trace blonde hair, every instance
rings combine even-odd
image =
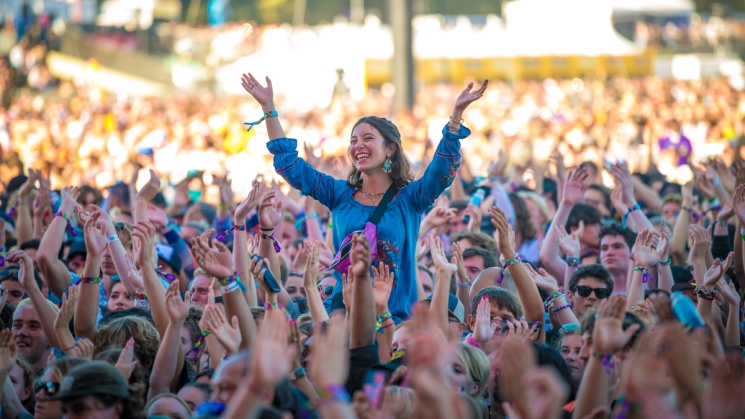
[[[113,223],[118,237],[121,243],[125,249],[131,251],[133,243],[132,232],[133,231],[132,227],[129,223],[122,221],[118,221]]]
[[[545,199],[536,193],[527,191],[518,191],[517,195],[524,200],[530,200],[536,205],[540,212],[546,219],[549,222],[551,217],[550,217],[547,204]]]
[[[31,298],[26,298],[22,300],[21,300],[16,307],[16,311],[22,307],[27,306],[28,306],[35,309],[33,302],[29,299]],[[56,314],[60,311],[60,308],[56,306],[53,302],[49,300],[45,300],[46,303],[53,309]]]
[[[394,419],[407,419],[412,417],[413,415],[417,399],[416,393],[412,389],[398,386],[390,386],[385,388],[382,399],[381,408],[389,414]]]
[[[147,404],[145,408],[145,412],[147,413],[154,403],[161,399],[166,398],[171,398],[175,400],[181,404],[186,410],[190,417],[193,413],[191,408],[188,405],[182,398],[175,394],[171,393],[161,393],[150,400]]]
[[[134,350],[136,358],[140,361],[144,368],[149,371],[157,353],[160,341],[159,333],[153,324],[145,318],[130,315],[112,320],[100,328],[95,342],[94,357],[108,349],[115,348],[119,349],[124,348],[131,336],[135,341]]]
[[[474,385],[478,385],[479,390],[475,397],[479,397],[485,392],[489,374],[489,360],[485,353],[481,350],[461,342],[456,351],[457,355],[465,367],[467,376],[470,383]]]

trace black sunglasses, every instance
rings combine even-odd
[[[597,298],[600,299],[605,299],[609,297],[611,293],[609,289],[605,288],[593,288],[585,286],[577,286],[576,290],[578,295],[582,297],[589,297],[592,292],[594,291]]]
[[[38,393],[39,390],[43,389],[46,396],[51,397],[55,395],[59,390],[60,384],[55,382],[49,381],[46,382],[36,381],[33,388],[34,389],[34,393]]]

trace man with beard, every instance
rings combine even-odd
[[[51,348],[42,328],[40,319],[36,309],[28,298],[21,301],[18,305],[13,315],[12,331],[14,340],[17,346],[19,358],[28,363],[35,375],[42,372],[47,363]],[[59,307],[48,301],[48,302],[57,314]]]

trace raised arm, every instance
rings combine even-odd
[[[627,289],[628,294],[626,310],[631,311],[633,306],[639,301],[644,300],[644,284],[654,280],[649,272],[654,270],[658,263],[657,252],[651,248],[653,237],[652,231],[648,229],[644,229],[638,234],[633,250],[633,254],[634,266],[628,288]]]
[[[395,324],[388,307],[390,296],[394,283],[394,272],[386,265],[381,263],[376,267],[372,268],[374,280],[372,289],[375,306],[375,313],[377,317],[376,324],[376,330],[383,333],[376,333],[376,338],[379,344],[378,351],[380,360],[390,360],[390,351],[395,331]]]
[[[687,255],[686,251],[686,247],[691,215],[688,210],[693,204],[693,198],[692,194],[693,184],[690,182],[681,187],[682,204],[681,209],[676,221],[673,231],[672,246],[671,245],[673,263],[678,266],[684,266]]]
[[[739,230],[735,232],[734,246],[735,253],[739,256],[735,264],[737,276],[737,280],[739,281],[741,288],[745,287],[745,252],[742,237],[745,237],[742,233],[745,226],[745,184],[739,184],[736,189],[734,197],[734,205],[735,213],[738,223]]]
[[[670,292],[674,284],[674,280],[671,269],[671,264],[672,260],[669,255],[669,251],[673,234],[670,229],[664,221],[662,221],[659,230],[660,238],[657,245],[658,271],[658,279],[657,288]]]
[[[370,275],[370,243],[361,235],[354,235],[350,256],[351,265],[349,275],[354,275],[354,283],[352,291],[352,302],[354,308],[351,313],[350,318],[351,328],[350,349],[371,345],[375,342],[375,304],[372,291],[372,279]]]
[[[252,189],[244,201],[237,207],[234,215],[235,221],[233,248],[233,260],[236,274],[238,275],[246,286],[247,291],[243,294],[249,306],[254,306],[258,305],[256,289],[254,279],[249,269],[249,264],[250,256],[248,252],[246,224],[246,220],[251,210],[257,206],[261,185],[258,180],[254,180]]]
[[[97,226],[106,237],[109,243],[108,247],[113,263],[122,283],[125,287],[130,295],[134,295],[143,292],[143,284],[135,278],[130,278],[129,271],[125,256],[126,250],[119,238],[113,221],[110,216],[103,211],[101,211],[101,215],[98,219]],[[100,210],[101,209],[92,205],[93,210]]]
[[[563,251],[566,256],[566,267],[564,271],[563,281],[561,283],[564,290],[568,290],[570,280],[573,274],[581,264],[581,259],[580,255],[581,249],[581,245],[579,239],[582,235],[584,231],[584,222],[580,221],[579,228],[569,235],[563,225],[553,225],[552,228],[558,243],[559,248]]]
[[[283,217],[282,204],[281,200],[275,200],[275,192],[271,191],[264,195],[261,202],[259,212],[260,233],[259,248],[259,255],[264,259],[269,260],[269,267],[271,272],[275,278],[279,279],[281,275],[278,253],[281,251],[279,244],[275,237],[275,228],[281,221]],[[277,281],[281,289],[280,293],[277,295],[278,303],[285,307],[289,304],[290,298],[281,282]]]
[[[69,325],[73,317],[79,297],[80,288],[79,285],[73,285],[70,289],[68,293],[63,295],[62,304],[54,322],[54,331],[57,337],[60,349],[67,352],[69,348],[75,348],[76,345],[75,340],[70,330]]]
[[[56,317],[56,313],[42,293],[36,281],[34,272],[33,261],[23,250],[18,250],[9,253],[7,257],[8,261],[19,264],[20,268],[18,274],[18,278],[21,285],[30,299],[37,312],[42,328],[43,333],[52,347],[60,347],[54,328],[54,322]]]
[[[169,322],[165,332],[161,337],[161,341],[154,361],[149,383],[149,388],[147,396],[147,401],[160,394],[169,393],[169,385],[177,371],[178,358],[173,355],[179,353],[180,339],[183,326],[189,311],[190,293],[186,292],[183,301],[180,295],[177,281],[173,282],[166,293],[165,300],[166,310],[168,314]]]
[[[625,220],[632,219],[637,232],[646,229],[653,230],[653,226],[641,209],[637,201],[634,196],[634,184],[630,173],[625,163],[621,162],[614,165],[611,169],[611,173],[616,180],[616,183],[622,185],[622,193],[624,204],[629,208],[625,214],[621,214]]]
[[[52,293],[59,297],[66,291],[70,284],[71,278],[70,272],[58,256],[62,245],[67,227],[67,220],[72,216],[77,205],[76,201],[79,193],[76,187],[67,187],[62,190],[62,203],[57,212],[64,216],[55,216],[42,238],[37,254],[37,264],[47,286]]]
[[[430,238],[430,248],[432,259],[436,269],[436,276],[435,285],[430,306],[430,314],[429,316],[431,324],[440,331],[447,340],[449,340],[448,313],[448,303],[451,279],[457,270],[457,265],[455,256],[449,261],[447,260],[440,237]]]
[[[311,244],[310,255],[307,260],[303,278],[304,286],[306,292],[306,296],[313,326],[328,321],[329,317],[324,307],[323,302],[318,289],[319,263],[319,257],[321,242],[314,242]]]
[[[421,178],[412,182],[413,193],[415,198],[413,203],[416,210],[422,213],[431,207],[443,191],[452,185],[461,163],[460,140],[470,135],[470,130],[462,125],[462,115],[466,108],[475,101],[481,98],[488,84],[486,79],[479,89],[472,91],[473,83],[469,83],[468,87],[459,95],[449,122],[443,130],[443,138],[438,145],[432,160]]]
[[[16,226],[16,236],[19,244],[23,243],[29,240],[33,237],[33,229],[31,215],[31,196],[35,186],[34,185],[39,178],[40,173],[32,169],[29,169],[29,175],[26,181],[21,186],[18,192],[16,208],[17,219]]]
[[[78,303],[75,307],[74,328],[76,336],[85,337],[94,342],[97,336],[96,321],[99,308],[100,289],[102,280],[101,275],[101,266],[102,254],[107,245],[107,240],[99,231],[96,226],[100,213],[100,209],[91,215],[84,225],[84,233],[87,255],[80,286]]]
[[[149,221],[148,212],[148,205],[157,194],[160,189],[160,181],[154,171],[151,168],[150,173],[150,179],[135,196],[135,205],[133,209],[133,215],[135,223],[142,221]]]
[[[525,265],[521,262],[512,242],[510,239],[511,234],[511,228],[508,223],[504,214],[499,208],[492,207],[490,211],[493,222],[499,234],[498,247],[513,278],[520,299],[524,308],[525,320],[529,322],[544,322],[544,308],[543,303],[537,288],[530,275]],[[545,339],[544,329],[542,326],[539,330],[538,340],[541,344]]]
[[[733,283],[727,284],[723,278],[720,278],[717,283],[716,287],[722,295],[727,303],[729,308],[727,322],[723,339],[725,345],[740,346],[740,316],[739,309],[741,301],[741,298],[735,289]]]
[[[586,169],[578,169],[580,170],[570,171],[567,177],[562,195],[562,199],[551,224],[557,226],[564,226],[574,205],[581,201],[584,195],[584,184],[588,176]],[[565,272],[565,266],[564,262],[559,254],[559,246],[554,244],[557,240],[557,233],[554,228],[549,228],[542,247],[540,251],[540,259],[548,273],[555,277],[559,278],[563,276]]]

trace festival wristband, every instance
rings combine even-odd
[[[475,348],[480,348],[483,346],[475,340],[472,336],[472,334],[468,334],[465,339],[465,342],[469,345]]]
[[[566,260],[567,265],[570,267],[574,268],[578,268],[579,267],[581,263],[581,259],[578,257],[567,257]]]
[[[135,293],[134,300],[134,306],[137,307],[149,307],[149,303],[146,295],[145,294],[141,294]]]
[[[244,122],[244,125],[249,125],[247,130],[249,133],[251,129],[255,126],[260,124],[265,120],[268,118],[273,117],[278,117],[278,113],[275,109],[270,111],[263,114],[262,118],[254,122]]]
[[[658,265],[667,266],[671,265],[672,259],[671,257],[667,257],[669,258],[664,262],[658,262]]]
[[[118,236],[119,235],[114,234],[107,237],[107,241],[108,243],[112,243],[120,240]]]
[[[267,235],[263,233],[260,234],[261,239],[267,240],[271,240],[273,243],[274,248],[276,253],[280,253],[281,249],[281,247],[277,240],[276,240],[274,236],[274,232],[273,231],[271,235]],[[262,231],[264,231],[263,228]]]
[[[622,228],[625,229],[627,228],[627,220],[629,216],[632,212],[637,210],[641,210],[641,208],[639,204],[638,203],[633,206],[633,208],[628,209],[625,215],[623,216],[622,221]]]
[[[100,277],[82,277],[80,280],[81,283],[91,284],[92,283],[99,284],[102,282],[102,278]]]
[[[718,226],[725,227],[729,224],[728,223],[726,220],[717,220],[719,219],[715,220],[715,224]]]
[[[470,280],[466,282],[461,282],[456,280],[455,283],[457,287],[463,288],[467,288],[471,286]]]
[[[601,354],[600,352],[596,351],[593,353],[593,357],[599,358],[601,361],[605,371],[609,376],[612,373],[614,366],[612,362],[613,354],[609,355]]]
[[[652,280],[652,276],[649,273],[648,269],[639,265],[635,265],[633,269],[634,271],[638,271],[642,272],[643,276],[642,277],[642,283],[646,283]]]
[[[551,294],[544,303],[544,306],[547,308],[551,306],[552,305],[554,300],[565,296],[560,291],[556,291],[552,293]]]
[[[238,224],[234,225],[230,228],[218,234],[216,237],[217,240],[222,241],[233,231],[246,231],[246,225],[236,225]]]
[[[3,248],[0,248],[0,267],[4,267],[5,265],[6,250],[5,247],[1,247]]]
[[[61,217],[65,220],[67,225],[67,229],[69,229],[73,237],[77,236],[77,233],[74,228],[70,218],[67,215],[60,211],[59,211],[54,214],[54,217]]]
[[[239,290],[240,290],[246,293],[247,289],[241,281],[239,276],[237,274],[229,277],[224,280],[218,280],[218,282],[221,286],[221,292],[224,294],[230,293]]]
[[[517,265],[521,263],[521,258],[520,260],[519,254],[516,253],[515,256],[508,260],[506,260],[501,268],[500,273],[497,279],[497,284],[501,284],[503,279],[504,279],[504,273],[507,269],[510,266]]]

